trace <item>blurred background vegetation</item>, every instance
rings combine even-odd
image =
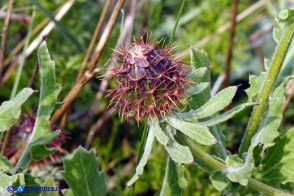
[[[58,153],[49,159],[33,164],[28,171],[42,179],[50,174],[54,176],[56,180],[60,179],[59,171],[62,170],[62,160],[65,155],[71,152],[80,145],[95,149],[100,160],[101,169],[107,172],[108,195],[115,195],[128,194],[129,190],[126,186],[126,182],[133,175],[142,134],[143,125],[132,122],[122,121],[112,108],[107,108],[109,100],[101,85],[101,77],[105,72],[108,60],[114,57],[112,53],[112,48],[128,45],[134,37],[139,37],[147,32],[152,34],[152,38],[158,40],[162,38],[169,40],[182,2],[171,0],[126,0],[122,11],[119,16],[110,38],[96,67],[102,68],[101,72],[91,79],[79,94],[67,112],[67,121],[56,121],[54,126],[63,128],[63,138],[58,141]],[[247,97],[244,91],[249,85],[248,78],[250,74],[259,74],[264,68],[263,58],[272,56],[275,45],[272,36],[272,30],[276,25],[274,17],[278,11],[294,4],[294,0],[265,0],[255,1],[251,0],[237,1],[236,22],[233,39],[230,38],[231,21],[234,16],[232,9],[233,5],[233,0],[187,0],[178,25],[173,44],[184,61],[189,62],[189,46],[197,47],[206,51],[210,59],[210,67],[212,78],[212,86],[217,90],[223,88],[223,84],[226,64],[230,64],[230,74],[229,79],[230,85],[242,84],[233,103],[237,104],[245,101]],[[37,10],[33,28],[36,33],[32,35],[31,42],[50,21],[49,16],[54,16],[63,5],[69,2],[74,3],[51,32],[47,34],[47,42],[49,51],[56,64],[56,80],[64,86],[58,100],[62,101],[75,83],[77,75],[83,61],[94,31],[106,1],[110,1],[110,6],[107,12],[106,19],[110,16],[115,5],[116,0],[52,0],[48,1],[34,0],[25,1],[14,1],[12,13],[16,17],[10,21],[4,58],[7,62],[0,77],[2,81],[5,74],[23,51],[19,50],[16,54],[11,53],[20,42],[26,38],[33,10]],[[143,174],[136,185],[135,194],[144,195],[158,194],[164,177],[166,158],[166,153],[162,145],[156,144]],[[184,194],[191,195],[219,195],[210,182],[208,174],[193,165],[189,165],[186,174],[189,185]],[[251,110],[247,110],[220,127],[227,139],[226,146],[232,153],[237,151]],[[13,153],[21,144],[25,143],[27,138],[19,127],[30,117],[34,116],[37,108],[38,96],[34,96],[25,105],[22,121],[15,127],[10,140],[13,144],[7,146],[4,153],[12,160],[17,159],[17,154]],[[37,61],[37,49],[33,51],[26,59],[20,80],[18,91],[29,84],[33,75]],[[16,77],[16,68],[14,68],[10,77],[0,87],[0,102],[8,100]],[[294,116],[294,105],[292,101],[285,108],[284,125],[285,129],[293,124],[289,117]],[[0,5],[0,31],[4,28],[5,13],[7,9],[7,1],[1,0]],[[231,40],[233,46],[231,62],[227,60]],[[33,89],[39,89],[38,75],[33,82]],[[107,22],[105,19],[98,35],[99,40]],[[125,38],[118,44],[119,35]],[[65,182],[60,181],[61,187],[66,187]],[[112,88],[111,80],[106,88]],[[45,24],[37,30],[39,24]],[[93,132],[95,137],[89,137]]]

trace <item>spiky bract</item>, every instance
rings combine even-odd
[[[110,90],[108,96],[112,97],[109,105],[117,105],[120,115],[126,118],[134,117],[138,122],[146,117],[148,118],[168,115],[177,108],[181,100],[184,97],[189,81],[186,76],[190,73],[190,68],[178,60],[177,60],[173,54],[173,48],[169,47],[159,47],[160,42],[158,42],[151,44],[149,38],[144,42],[142,38],[138,41],[134,41],[134,42],[129,49],[117,51],[119,58],[113,67],[109,69],[106,75],[107,78],[113,78],[116,84],[116,88]]]

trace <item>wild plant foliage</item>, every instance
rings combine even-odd
[[[145,174],[144,169],[153,150],[156,142],[163,146],[167,156],[162,156],[166,161],[165,174],[161,187],[160,195],[181,195],[189,182],[185,175],[186,166],[191,165],[202,168],[209,173],[212,185],[222,194],[237,194],[239,189],[246,189],[246,194],[252,194],[259,193],[269,195],[292,195],[294,191],[294,129],[284,130],[280,128],[283,118],[282,108],[285,101],[285,85],[292,77],[294,47],[293,43],[294,27],[294,9],[290,8],[281,12],[277,19],[279,23],[285,25],[283,30],[274,29],[273,36],[277,43],[277,47],[272,59],[265,59],[265,71],[258,76],[250,75],[249,80],[250,87],[246,90],[247,98],[243,103],[228,109],[235,96],[239,86],[230,86],[211,96],[209,61],[207,53],[194,48],[190,48],[190,66],[175,58],[171,47],[157,43],[151,43],[149,39],[137,41],[128,49],[116,51],[120,58],[107,72],[105,78],[113,80],[115,87],[109,91],[110,105],[116,106],[121,116],[128,119],[134,118],[137,122],[145,124],[142,142],[142,152],[138,157],[138,163],[133,175],[125,186],[134,187],[136,182]],[[57,186],[52,176],[48,176],[44,182],[32,175],[26,172],[32,161],[39,161],[55,153],[56,149],[47,145],[60,134],[61,130],[51,130],[51,115],[58,102],[57,98],[61,90],[61,85],[56,82],[55,71],[55,62],[51,59],[45,40],[39,46],[38,55],[40,86],[38,91],[28,88],[22,89],[16,96],[0,105],[0,133],[8,131],[20,118],[22,105],[33,96],[39,96],[39,101],[36,117],[31,135],[16,165],[12,164],[5,156],[0,155],[0,194],[4,196],[14,194],[19,191],[14,187],[53,187]],[[61,190],[64,195],[87,195],[94,196],[107,194],[107,183],[106,173],[99,170],[99,160],[93,150],[88,151],[79,146],[75,151],[64,158],[60,178],[66,182],[69,188]],[[221,132],[220,125],[246,110],[251,108],[252,112],[247,126],[244,131],[244,136],[238,153],[232,155],[225,147],[227,136]],[[215,153],[209,153],[208,149],[213,149]],[[34,195],[45,195],[39,191]],[[55,191],[52,195],[58,195]]]

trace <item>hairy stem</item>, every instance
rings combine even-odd
[[[293,20],[287,24],[284,30],[281,40],[276,49],[266,80],[258,97],[256,106],[254,108],[247,127],[242,143],[240,147],[239,155],[242,156],[243,153],[246,152],[250,144],[251,140],[254,135],[258,130],[261,121],[265,114],[268,104],[270,95],[271,95],[285,58],[292,39],[294,34],[294,22]]]
[[[217,171],[225,172],[227,170],[227,166],[214,158],[203,150],[193,142],[187,138],[182,134],[176,134],[177,138],[182,144],[187,145],[190,149],[194,158],[195,162],[201,166],[203,168],[210,173],[210,172]],[[278,196],[276,195],[283,196],[290,196],[292,195],[288,193],[270,186],[252,178],[249,178],[248,185],[246,186],[251,189],[256,191],[261,192],[267,195],[273,195]]]

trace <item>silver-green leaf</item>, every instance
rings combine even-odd
[[[213,185],[218,191],[222,191],[226,188],[228,187],[229,183],[228,179],[227,178],[222,172],[218,171],[214,171],[210,176],[210,179]]]
[[[13,164],[5,157],[1,155],[0,156],[0,168],[1,172],[7,173],[11,169],[13,168]]]
[[[217,143],[217,141],[214,137],[210,132],[208,128],[208,127],[200,125],[196,123],[186,122],[182,120],[172,117],[167,117],[166,120],[170,125],[178,130],[191,138],[201,144],[206,145],[211,145]]]
[[[184,146],[180,144],[175,140],[171,140],[168,145],[165,146],[165,148],[173,161],[177,163],[181,163],[185,164],[192,163],[193,161],[193,156],[189,148],[190,147]]]
[[[283,85],[280,85],[279,87],[275,89],[271,97],[270,96],[269,106],[268,110],[260,128],[256,135],[252,138],[251,145],[249,149],[253,148],[258,145],[261,144],[263,145],[263,151],[267,148],[268,148],[274,145],[274,141],[279,135],[279,134],[278,130],[282,120],[283,115],[281,111],[282,111],[282,108],[285,101],[284,90],[285,92]]]
[[[192,68],[196,69],[197,68],[201,67],[205,67],[209,66],[209,61],[207,53],[203,50],[200,51],[199,49],[195,48],[191,48],[190,51],[191,64]]]
[[[191,152],[189,148],[186,146],[181,145],[175,140],[174,135],[173,128],[168,126],[165,127],[165,130],[162,130],[157,119],[151,119],[149,125],[150,123],[150,129],[152,128],[154,132],[154,134],[159,143],[161,143],[165,148],[172,160],[178,163],[190,163],[193,161],[193,157]]]
[[[54,188],[58,186],[56,184],[53,177],[51,176],[47,176],[45,180],[45,181],[42,186],[45,187],[54,187]],[[59,195],[58,191],[52,191],[48,192],[44,191],[45,192],[40,192],[42,193],[38,196],[59,196]]]
[[[211,85],[210,84],[209,82],[204,82],[199,84],[198,84],[188,90],[187,89],[187,94],[191,96],[192,95],[198,94],[202,92]]]
[[[38,59],[40,67],[39,70],[41,82],[39,103],[36,120],[34,126],[32,134],[30,139],[15,168],[15,172],[24,169],[29,165],[32,158],[32,150],[39,155],[44,155],[43,157],[38,155],[38,159],[44,158],[55,150],[46,148],[45,145],[47,144],[59,134],[59,131],[51,132],[50,122],[49,120],[52,112],[57,101],[57,97],[61,89],[61,85],[56,83],[55,74],[55,63],[51,60],[49,52],[47,48],[46,41],[43,41],[39,48],[38,53]]]
[[[244,110],[246,108],[255,105],[255,103],[251,103],[246,103],[239,105],[224,113],[220,115],[210,119],[206,121],[204,121],[197,123],[203,126],[213,126],[222,122],[224,122],[232,118],[240,112]]]
[[[289,8],[285,10],[280,11],[280,12],[276,20],[279,22],[288,22],[292,20],[293,20],[294,16],[294,8],[292,7]]]
[[[233,182],[237,182],[244,186],[247,186],[248,182],[249,179],[252,173],[252,171],[254,167],[254,163],[252,159],[247,159],[244,163],[243,160],[238,157],[238,155],[228,155],[226,159],[226,164],[228,167],[226,171],[226,174],[230,181],[231,180]]]
[[[14,193],[8,192],[8,189],[13,190],[10,188],[14,188],[15,187],[10,187],[15,184],[18,180],[23,186],[25,185],[24,174],[22,173],[11,176],[8,175],[1,172],[0,173],[0,195],[3,196],[9,196],[13,194]]]
[[[143,154],[136,168],[136,171],[133,177],[128,181],[127,186],[129,187],[138,180],[139,176],[143,173],[145,165],[147,164],[148,159],[151,152],[152,147],[154,139],[154,134],[155,128],[152,123],[149,123],[150,128],[149,129],[148,135],[147,137],[145,146]]]
[[[265,166],[262,168],[261,175],[261,180],[273,186],[278,187],[282,184],[290,183],[294,184],[294,150],[293,152],[294,146],[294,127],[286,132],[286,134],[276,140],[276,144],[268,150],[266,157],[261,163]]]
[[[21,106],[33,93],[33,89],[29,88],[25,88],[21,90],[12,100],[3,102],[0,107],[0,132],[6,131],[8,129],[14,124],[16,123],[20,116],[21,112]]]
[[[64,170],[62,174],[75,196],[76,195],[82,195],[93,196],[102,195],[100,196],[106,195],[107,188],[106,185],[106,174],[103,172],[99,172],[99,164],[98,160],[95,155],[93,150],[87,151],[81,147],[77,148],[71,155],[64,160]]]
[[[256,100],[256,99],[266,79],[267,73],[268,72],[261,72],[259,76],[251,75],[249,77],[249,81],[250,87],[244,91],[247,93],[247,94],[251,102],[252,101]]]
[[[181,171],[178,171],[181,169],[176,163],[172,161],[170,157],[168,157],[166,171],[165,170],[165,175],[163,183],[160,194],[160,196],[164,196],[181,195],[182,193],[182,188],[184,188],[180,186],[180,182],[182,184],[186,184],[187,186],[187,182],[183,175]]]
[[[185,113],[176,113],[176,116],[182,119],[186,120],[193,121],[211,116],[216,113],[222,110],[231,103],[232,100],[235,95],[237,90],[237,86],[233,86],[226,88],[221,91],[207,101],[204,105],[199,108],[195,110],[191,110]]]
[[[200,67],[202,68],[194,69],[190,72],[192,73],[189,73],[187,77],[194,82],[199,82],[203,77],[206,73],[208,69],[208,67]]]

